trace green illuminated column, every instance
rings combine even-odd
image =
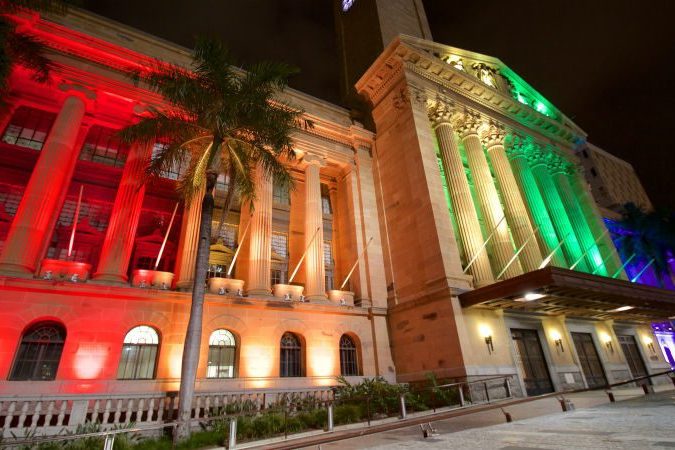
[[[613,276],[614,273],[621,268],[622,264],[616,248],[609,233],[605,233],[607,229],[597,206],[597,205],[590,192],[588,185],[583,176],[582,169],[578,166],[571,166],[570,171],[568,172],[570,183],[577,199],[595,239],[597,240],[599,249],[604,261],[609,276]],[[622,270],[617,278],[627,280],[625,270]]]
[[[458,131],[463,141],[469,167],[473,180],[486,230],[495,233],[490,243],[496,264],[495,273],[499,273],[509,265],[504,277],[509,278],[522,274],[522,268],[519,261],[515,260],[509,266],[514,254],[514,250],[509,233],[507,221],[503,220],[504,214],[483,148],[477,131],[482,124],[477,116],[467,114]]]
[[[513,172],[528,205],[528,210],[533,222],[539,229],[537,236],[540,247],[542,250],[542,256],[546,257],[551,254],[559,243],[560,238],[558,237],[533,174],[528,164],[526,151],[527,145],[520,137],[513,136],[511,140],[511,145],[507,146],[507,153],[512,165]],[[551,262],[552,265],[565,268],[569,266],[566,261],[563,252],[559,250],[554,253]]]
[[[507,220],[517,247],[525,246],[521,252],[519,258],[524,270],[529,271],[537,270],[542,262],[542,256],[536,239],[532,237],[534,230],[530,222],[525,205],[504,148],[504,140],[505,134],[503,130],[496,126],[492,125],[484,137],[484,141],[492,167],[494,171],[504,204]]]
[[[448,189],[459,232],[459,236],[466,258],[466,265],[475,255],[479,254],[469,270],[474,279],[474,283],[476,287],[484,286],[493,282],[493,276],[486,250],[481,250],[483,239],[478,218],[471,195],[470,189],[452,126],[449,122],[449,115],[443,110],[436,110],[430,116],[438,140],[443,167],[448,185]]]
[[[592,272],[597,268],[597,274],[606,275],[606,269],[602,263],[602,259],[599,250],[595,244],[595,239],[588,225],[585,217],[579,205],[568,179],[568,168],[571,164],[552,151],[548,155],[548,160],[547,165],[571,223],[578,241],[583,252],[588,272]],[[581,269],[582,265],[580,261],[577,267]]]
[[[543,198],[557,234],[561,240],[564,240],[562,248],[569,265],[571,265],[582,256],[583,252],[576,237],[575,233],[564,206],[549,172],[547,168],[547,155],[537,145],[529,147],[528,157],[535,179]],[[582,271],[587,271],[588,269],[583,259],[576,268]]]

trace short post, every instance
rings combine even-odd
[[[406,419],[407,417],[406,405],[405,400],[405,394],[401,394],[400,397],[400,403],[401,415],[401,419]]]
[[[104,445],[103,450],[113,450],[115,435],[113,434],[106,434],[105,437]]]
[[[227,445],[228,450],[232,450],[236,448],[237,438],[237,419],[238,418],[234,417],[230,419],[229,432],[228,447]]]
[[[371,421],[370,404],[370,399],[369,395],[366,399],[367,413],[367,421],[369,427],[371,425]]]
[[[465,402],[463,390],[463,385],[459,384],[461,385],[458,385],[459,401],[461,407],[462,405],[462,408],[465,404]]]
[[[510,382],[509,378],[506,378],[505,381],[504,386],[505,388],[506,398],[508,398],[512,397]]]
[[[507,423],[511,423],[513,419],[512,418],[511,414],[503,409],[502,407],[501,410],[503,413],[505,417],[505,419]]]
[[[329,432],[333,432],[334,430],[334,423],[333,408],[333,404],[329,402],[327,410],[327,422],[328,420],[327,427],[327,431]]]
[[[487,382],[484,382],[484,389],[486,398],[486,402],[489,403],[490,403],[489,391],[487,386]]]
[[[609,399],[609,402],[613,402],[617,401],[615,399],[614,393],[610,391],[606,391],[607,394]]]
[[[650,385],[646,383],[641,385],[645,395],[647,395],[651,393],[654,393],[653,387]]]

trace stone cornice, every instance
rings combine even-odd
[[[476,78],[447,64],[431,54],[418,50],[403,40],[409,37],[399,37],[392,42],[356,84],[357,91],[375,105],[386,95],[403,73],[410,71],[440,87],[439,91],[448,91],[459,95],[460,99],[466,99],[479,105],[491,113],[496,113],[494,118],[498,120],[502,117],[506,118],[536,132],[549,139],[554,139],[569,146],[586,136],[581,129],[568,128],[561,123],[542,114],[493,88],[486,85]]]

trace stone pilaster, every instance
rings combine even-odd
[[[306,256],[304,261],[305,275],[305,295],[309,301],[327,300],[325,289],[325,271],[323,255],[323,219],[321,197],[320,169],[323,164],[323,158],[308,153],[302,160],[306,163],[305,172],[305,228],[304,226]]]
[[[251,219],[249,243],[249,252],[247,288],[248,294],[254,296],[269,296],[271,291],[271,243],[272,223],[273,181],[258,167],[255,174],[257,191]]]
[[[528,164],[526,149],[526,143],[519,137],[511,137],[511,145],[507,146],[507,154],[510,160],[514,175],[522,193],[529,207],[528,210],[532,221],[539,229],[537,237],[544,258],[551,254],[559,243],[559,239],[556,232],[533,174]],[[566,260],[562,251],[557,251],[553,256],[551,261],[552,265],[559,267],[568,267]]]
[[[71,180],[73,169],[79,153],[76,142],[85,112],[85,101],[80,92],[67,96],[43,147],[9,230],[4,249],[0,258],[0,272],[24,276],[32,276],[39,262],[45,243],[49,238],[61,205],[60,199],[63,198]]]
[[[549,153],[548,158],[548,168],[552,175],[554,183],[559,193],[564,206],[569,218],[582,251],[586,265],[587,271],[592,272],[597,268],[597,274],[606,276],[607,272],[601,261],[602,259],[599,250],[595,244],[595,240],[582,211],[568,179],[568,171],[571,170],[570,164],[561,157],[553,153]],[[580,261],[578,267],[583,267]]]
[[[483,139],[499,186],[504,204],[507,221],[511,230],[516,246],[520,248],[525,245],[519,256],[522,267],[526,271],[537,270],[542,262],[542,255],[534,235],[534,229],[529,219],[528,214],[513,172],[508,160],[504,146],[505,133],[501,128],[495,125],[491,125],[485,134]]]
[[[117,191],[111,216],[102,248],[96,272],[92,279],[102,282],[113,283],[125,283],[128,279],[127,273],[143,201],[145,189],[143,182],[144,173],[151,154],[151,146],[137,144],[132,146],[126,161],[119,186]]]
[[[476,210],[474,205],[455,134],[447,113],[441,109],[432,111],[431,118],[440,148],[441,158],[447,180],[449,193],[459,232],[460,241],[464,250],[467,265],[478,253],[478,256],[469,269],[474,279],[474,285],[478,287],[492,283],[494,280],[486,249],[481,249],[483,242],[483,238]]]
[[[466,114],[458,130],[463,141],[469,167],[478,199],[487,234],[495,231],[489,246],[493,253],[494,270],[498,274],[509,265],[503,276],[509,278],[522,274],[522,267],[517,259],[509,264],[514,255],[514,250],[509,233],[507,221],[503,220],[504,213],[479,136],[479,129],[482,124],[477,116]]]
[[[201,215],[202,201],[204,194],[203,189],[184,207],[175,270],[176,287],[181,290],[190,291],[194,283],[195,269]]]
[[[539,146],[533,146],[529,148],[528,159],[531,165],[534,176],[547,208],[557,235],[560,240],[564,240],[562,248],[569,266],[579,259],[583,252],[580,246],[571,223],[564,206],[547,167],[547,155]],[[588,270],[583,260],[578,267],[582,271]]]

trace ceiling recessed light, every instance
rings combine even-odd
[[[634,309],[634,306],[622,306],[617,308],[616,308],[609,311],[610,312],[622,312]]]

